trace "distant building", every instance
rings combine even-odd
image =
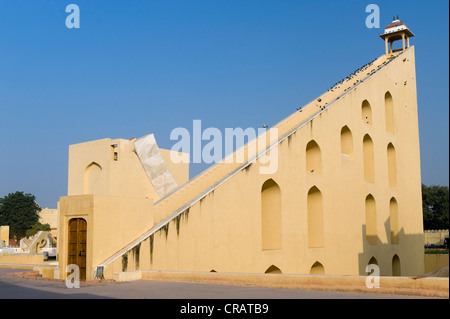
[[[448,229],[444,230],[425,230],[424,233],[424,238],[425,246],[427,247],[431,247],[429,246],[434,245],[443,246],[445,243],[445,239],[449,237],[449,231]]]
[[[49,224],[51,229],[50,234],[55,238],[57,238],[58,218],[58,211],[57,209],[53,209],[45,208],[40,211],[39,216],[39,222],[42,224]]]

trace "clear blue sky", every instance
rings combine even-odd
[[[55,208],[59,197],[67,194],[68,145],[103,138],[129,138],[154,133],[161,148],[171,148],[170,133],[176,127],[191,128],[193,119],[201,119],[203,127],[216,127],[222,130],[227,127],[260,127],[263,123],[274,124],[325,91],[334,83],[384,52],[384,42],[377,36],[397,13],[417,36],[410,41],[416,48],[416,58],[422,174],[424,184],[449,185],[449,2],[444,0],[420,1],[342,1],[188,0],[141,1],[131,0],[47,0],[0,0],[0,197],[19,190],[34,194],[40,206]],[[381,9],[381,29],[369,29],[365,27],[366,5],[376,3]],[[81,29],[67,29],[65,6],[71,3],[77,4],[81,12]],[[205,165],[192,165],[191,176],[198,174]]]

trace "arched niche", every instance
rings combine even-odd
[[[372,109],[370,103],[366,100],[364,100],[361,107],[361,111],[362,121],[363,119],[364,123],[369,124],[371,125],[373,120],[372,119]]]
[[[399,228],[398,205],[397,200],[393,197],[392,197],[389,204],[390,216],[389,221],[390,219],[390,234],[391,244],[398,244],[399,242]]]
[[[271,265],[265,272],[265,274],[282,274],[282,272],[279,268],[274,265]]]
[[[281,249],[281,237],[282,239],[281,230],[281,191],[279,185],[272,179],[268,179],[263,185],[261,191],[261,222],[262,244],[262,250],[275,249]]]
[[[388,173],[388,180],[389,186],[394,187],[397,185],[397,174],[396,155],[396,151],[394,145],[390,142],[387,147],[387,153]]]
[[[317,261],[312,266],[310,270],[310,274],[313,275],[324,275],[325,273],[324,267],[321,263]]]
[[[394,133],[395,124],[394,123],[394,107],[392,95],[391,96],[390,92],[386,92],[385,95],[385,119],[386,131],[389,133]]]
[[[84,194],[94,194],[96,193],[97,183],[101,174],[102,170],[101,166],[98,164],[94,162],[92,162],[86,167],[84,177]]]
[[[341,130],[341,136],[340,134],[341,140],[341,154],[346,155],[350,157],[353,157],[353,138],[352,133],[348,126],[344,126]]]
[[[306,170],[307,172],[316,173],[320,173],[322,169],[321,150],[319,146],[316,141],[312,140],[307,144],[306,149]]]
[[[395,276],[401,276],[401,267],[400,260],[397,254],[396,253],[393,257],[392,262],[392,275]]]
[[[307,206],[308,228],[308,245],[310,248],[323,247],[324,243],[323,236],[324,238],[323,229],[323,200],[321,191],[314,185],[309,191],[307,197]]]
[[[368,241],[371,245],[375,245],[378,243],[377,226],[376,207],[376,203],[374,198],[370,193],[366,198],[365,202],[365,206],[366,228],[366,237]]]
[[[366,180],[367,181],[371,183],[375,183],[375,176],[374,149],[373,142],[371,138],[368,134],[366,134],[363,139],[363,150],[364,172],[364,176]]]

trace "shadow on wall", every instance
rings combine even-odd
[[[381,276],[413,276],[422,275],[424,270],[424,257],[423,244],[424,238],[423,234],[405,234],[403,227],[397,231],[392,227],[396,225],[395,217],[390,216],[384,223],[384,229],[385,233],[382,237],[387,239],[387,242],[383,242],[380,238],[380,234],[371,232],[367,233],[367,229],[366,225],[362,225],[363,252],[358,254],[359,275],[366,276],[370,273],[366,271],[366,267],[370,264],[375,264],[379,266]]]

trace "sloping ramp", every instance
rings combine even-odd
[[[227,163],[225,159],[221,162],[211,167],[203,173],[187,183],[175,189],[155,203],[155,221],[159,221],[153,227],[117,252],[99,265],[106,267],[166,225],[175,218],[190,208],[194,204],[231,178],[240,171],[259,159],[268,151],[275,147],[285,139],[325,111],[341,98],[355,89],[409,49],[390,57],[384,55],[365,65],[334,85],[325,93],[288,117],[273,127],[278,131],[278,137],[275,141],[264,139],[266,142],[266,148],[262,151],[248,156],[243,164],[235,163]],[[242,148],[248,149],[248,146],[256,141],[251,141]],[[229,156],[235,156],[238,150]],[[268,130],[269,134],[273,128]]]

